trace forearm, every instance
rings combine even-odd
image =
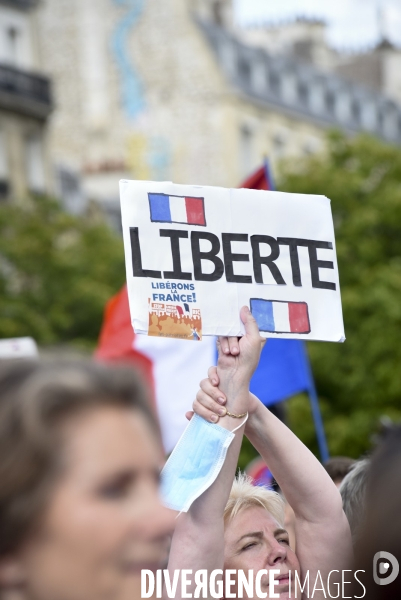
[[[246,414],[248,410],[249,400],[249,380],[242,378],[235,370],[225,370],[218,367],[217,372],[220,383],[219,387],[226,397],[225,409],[231,414],[240,415]],[[224,418],[220,418],[219,425],[228,430],[233,431],[243,421],[245,417],[241,418],[225,415]]]
[[[341,513],[342,509],[341,497],[336,487],[323,467],[316,458],[296,436],[259,401],[256,409],[250,417],[246,429],[246,436],[261,455],[274,475],[287,500],[295,512],[296,517],[311,522],[318,522],[332,518],[337,513]]]
[[[231,431],[240,425],[239,429],[234,433],[234,437],[228,449],[226,458],[219,474],[214,482],[191,506],[188,512],[180,514],[177,521],[170,554],[169,569],[191,569],[195,570],[204,569],[212,570],[223,567],[224,557],[224,511],[231,489],[235,474],[245,426],[245,418],[237,419],[230,417],[223,417],[218,425]],[[235,388],[232,395],[232,410],[246,412],[249,393],[248,389],[239,390]]]
[[[169,569],[180,568],[204,569],[221,568],[223,563],[224,515],[224,510],[228,500],[235,474],[245,426],[245,417],[237,418],[226,416],[221,418],[218,426],[231,432],[235,429],[234,436],[228,448],[226,458],[216,479],[212,484],[198,499],[194,501],[187,513],[180,514],[177,520],[171,551]],[[231,371],[225,371],[221,369],[220,374],[223,388],[227,398],[228,411],[237,414],[243,414],[247,412],[249,397],[249,387]]]
[[[216,480],[191,506],[188,512],[180,514],[177,520],[170,555],[169,569],[214,569],[223,567],[224,547],[224,510],[230,493],[236,470],[240,448],[243,436],[244,426],[235,433],[235,437],[228,450],[225,462]]]
[[[193,504],[188,513],[189,519],[198,526],[215,526],[223,516],[225,506],[228,500],[234,478],[245,427],[246,416],[238,418],[225,415],[219,422],[219,426],[230,431],[236,429],[233,440],[228,449],[225,461],[215,482]],[[229,370],[220,369],[221,388],[227,398],[226,408],[231,414],[243,415],[247,413],[249,398],[249,382],[245,381]]]

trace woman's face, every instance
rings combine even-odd
[[[258,571],[264,569],[268,572],[271,568],[280,572],[274,576],[280,582],[274,586],[274,594],[280,594],[280,600],[289,599],[289,571],[291,571],[291,580],[294,581],[294,573],[299,570],[299,563],[294,551],[289,547],[289,535],[278,523],[271,514],[261,507],[250,507],[239,512],[230,522],[225,530],[225,548],[224,569],[243,570],[248,578],[248,570],[253,569],[255,578]],[[261,576],[261,591],[269,596],[269,574]]]
[[[37,531],[18,553],[18,565],[24,579],[24,598],[45,600],[135,600],[140,598],[140,569],[156,569],[163,565],[167,555],[167,537],[172,528],[174,515],[160,504],[158,493],[158,483],[162,454],[154,435],[144,417],[137,411],[106,406],[90,410],[70,420],[64,430],[66,467],[64,475],[56,485],[43,519]]]

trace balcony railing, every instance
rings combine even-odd
[[[15,9],[15,8],[23,10],[28,10],[32,8],[37,5],[38,1],[39,0],[0,0],[0,5],[10,6]]]
[[[40,118],[46,118],[52,109],[51,85],[50,80],[46,77],[21,70],[4,64],[0,64],[0,108],[4,108]]]

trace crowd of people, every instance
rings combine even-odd
[[[251,312],[245,307],[240,311],[246,334],[241,338],[220,338],[218,363],[201,383],[192,411],[187,416],[194,429],[199,418],[205,433],[186,436],[180,449],[187,466],[174,469],[178,454],[173,453],[165,470],[180,483],[172,490],[176,503],[184,500],[200,470],[209,483],[198,490],[186,511],[179,514],[163,504],[160,498],[160,475],[164,460],[159,429],[140,376],[131,369],[76,359],[2,361],[0,368],[0,600],[136,600],[142,597],[141,573],[166,569],[174,578],[174,572],[217,571],[222,574],[219,598],[237,597],[240,589],[239,571],[261,573],[257,584],[265,597],[292,598],[362,597],[376,599],[401,597],[401,576],[393,578],[401,559],[401,427],[392,428],[369,458],[353,462],[345,459],[323,466],[300,440],[248,390],[263,344]],[[273,472],[281,493],[256,485],[242,474],[235,476],[243,435],[247,437]],[[310,585],[294,594],[295,580],[303,584],[308,577]],[[223,459],[216,462],[215,449],[224,447]],[[195,580],[185,587],[188,594],[195,593]],[[243,597],[258,597],[254,588]],[[179,583],[175,598],[184,597]],[[227,590],[225,574],[233,573]]]

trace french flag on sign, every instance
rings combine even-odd
[[[148,193],[150,209],[150,217],[152,222],[175,223],[206,226],[204,203],[204,197],[186,197],[176,196],[159,193]]]
[[[250,309],[259,327],[259,331],[274,333],[302,333],[306,334],[311,332],[308,310],[308,306],[306,302],[289,302],[252,298],[250,301]]]

